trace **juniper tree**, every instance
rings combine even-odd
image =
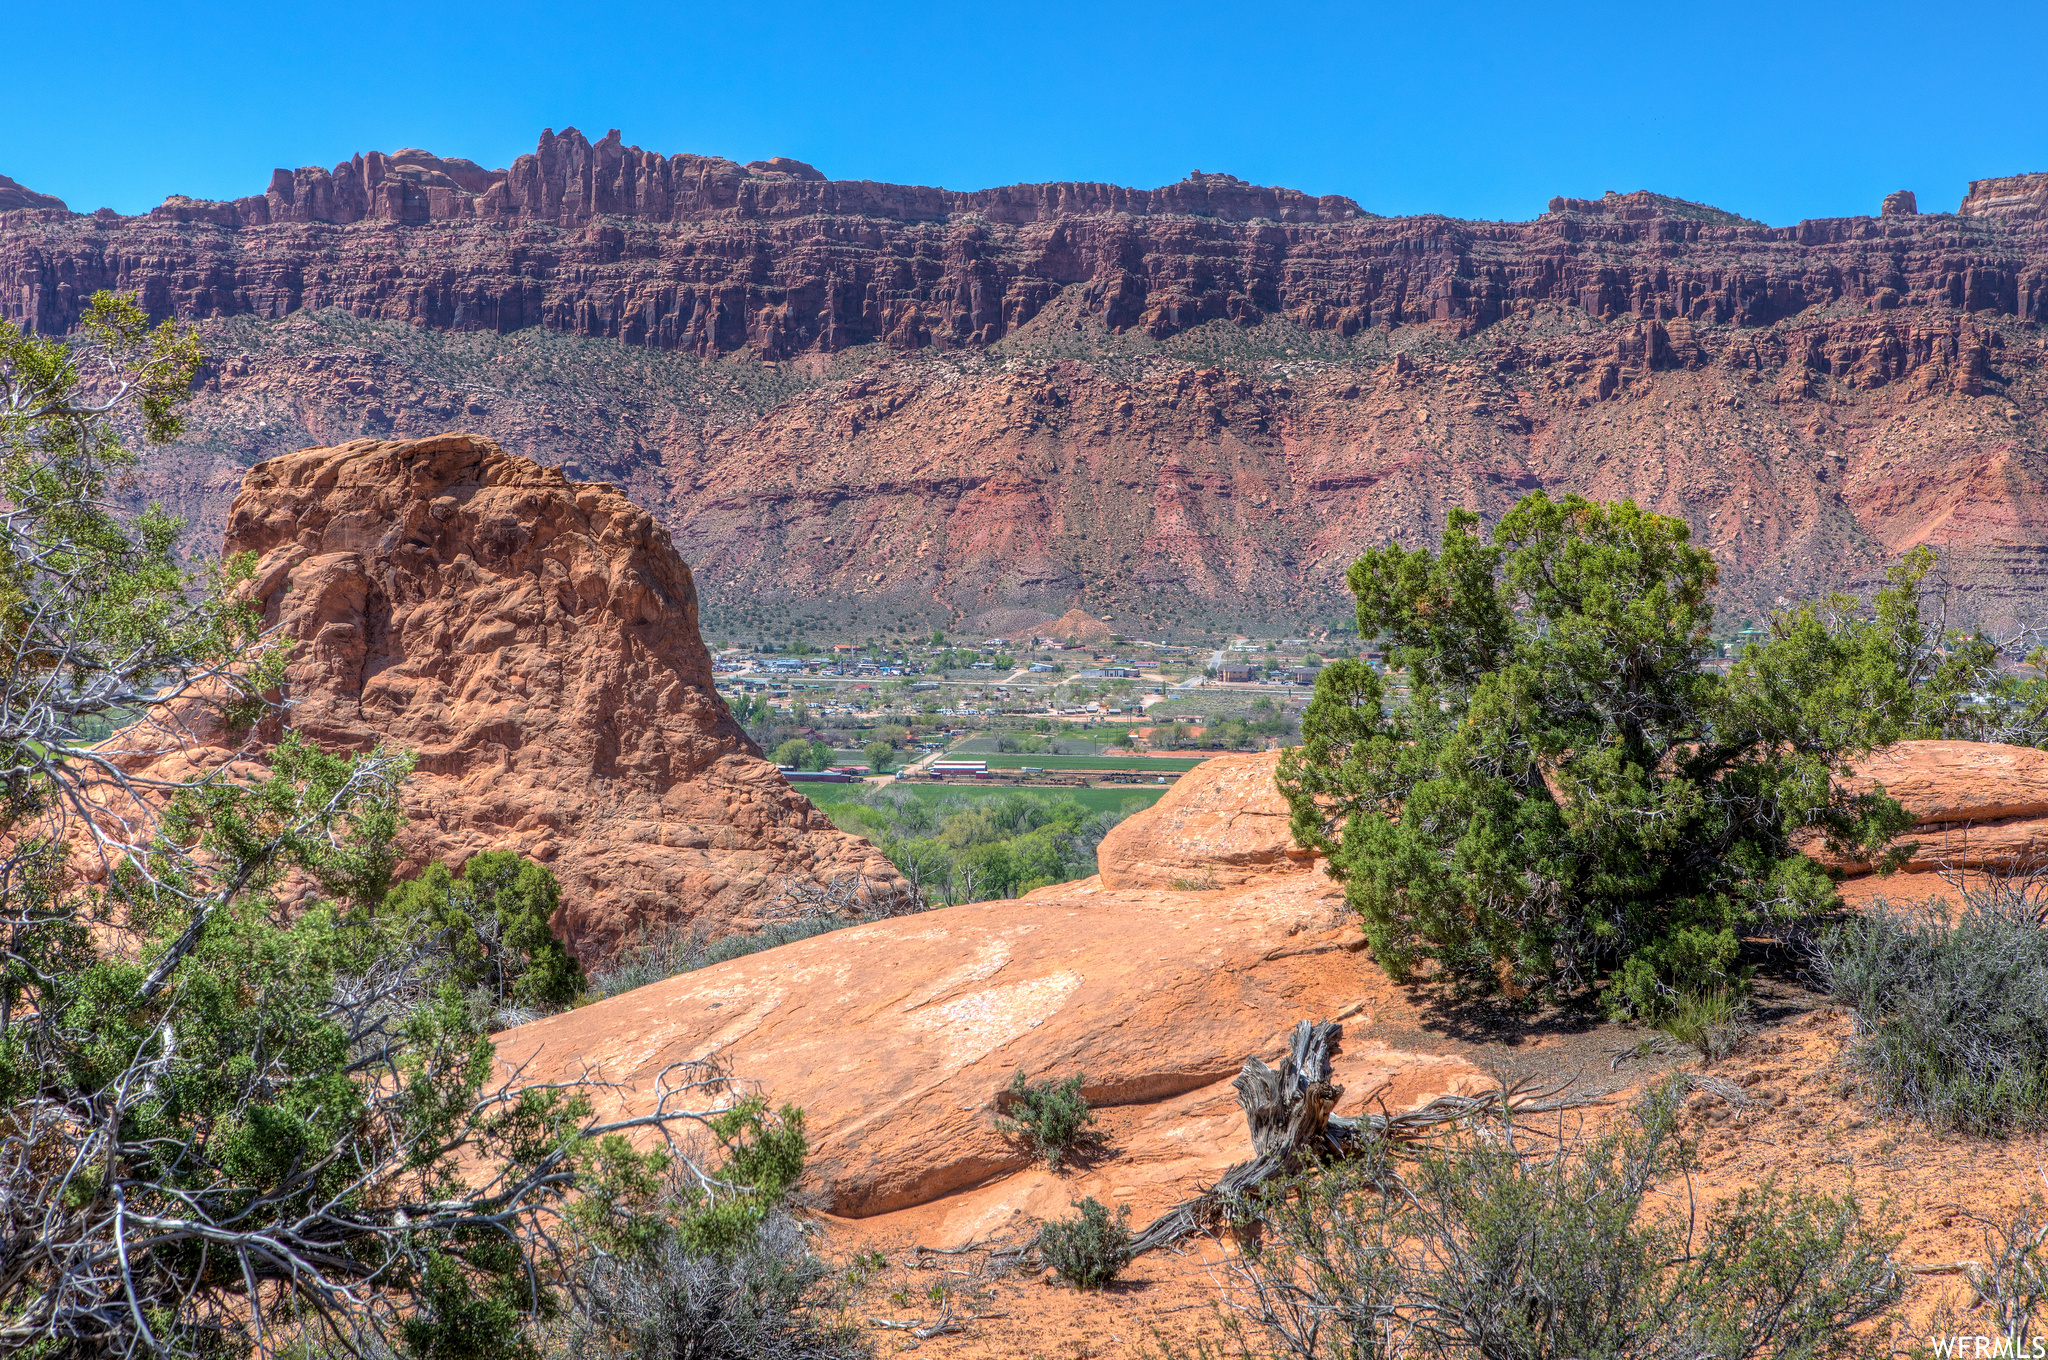
[[[1283,758],[1279,779],[1300,842],[1325,852],[1383,967],[1400,978],[1425,960],[1468,985],[1516,992],[1601,990],[1610,1010],[1657,1016],[1683,995],[1739,985],[1740,936],[1811,917],[1837,901],[1830,875],[1797,847],[1802,834],[1846,854],[1873,855],[1910,822],[1898,803],[1878,793],[1846,794],[1836,779],[1856,757],[1908,734],[1940,661],[1917,606],[1925,555],[1902,564],[1870,612],[1825,602],[1779,615],[1768,638],[1721,675],[1709,668],[1716,566],[1680,520],[1572,496],[1554,502],[1538,491],[1522,501],[1484,538],[1472,513],[1452,511],[1439,550],[1371,549],[1348,570],[1361,637],[1384,636],[1408,697],[1391,705],[1384,678],[1363,660],[1338,660],[1321,670],[1298,747]]]

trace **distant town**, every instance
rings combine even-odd
[[[1329,660],[1355,654],[1382,665],[1378,651],[1339,650],[1315,639],[1235,637],[1204,649],[1111,633],[1093,642],[1039,635],[952,638],[937,632],[917,642],[853,642],[724,648],[713,654],[717,683],[736,715],[792,780],[904,780],[1057,786],[1168,783],[1206,755],[1293,744],[1319,669]]]

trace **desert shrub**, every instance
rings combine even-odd
[[[564,1318],[554,1329],[562,1351],[575,1357],[713,1360],[848,1360],[871,1353],[855,1329],[832,1316],[827,1282],[832,1272],[809,1248],[800,1227],[783,1208],[787,1192],[801,1174],[807,1149],[801,1112],[788,1106],[772,1114],[763,1100],[751,1097],[705,1122],[702,1132],[717,1148],[698,1148],[690,1166],[661,1152],[637,1153],[621,1139],[606,1140],[588,1160],[583,1196],[570,1216],[586,1249]]]
[[[2003,1221],[1966,1213],[1962,1216],[1979,1229],[1984,1246],[1967,1277],[1970,1296],[1960,1311],[1954,1298],[1943,1300],[1931,1316],[1929,1331],[1933,1337],[1949,1337],[1964,1333],[2023,1338],[2040,1335],[2040,1328],[2048,1322],[2048,1207],[2037,1194],[2030,1204]],[[1949,1353],[1960,1356],[1971,1352],[1956,1348]],[[1991,1311],[1988,1316],[1979,1310],[1988,1305]],[[2010,1354],[2025,1355],[2025,1349]]]
[[[795,1220],[780,1212],[767,1219],[744,1249],[724,1258],[693,1253],[667,1242],[635,1262],[610,1265],[592,1274],[582,1303],[564,1329],[564,1352],[580,1360],[811,1360],[855,1360],[873,1352],[856,1328],[826,1310],[828,1268],[808,1247]]]
[[[1857,1200],[1764,1182],[1692,1219],[1655,1192],[1691,1155],[1676,1131],[1681,1084],[1670,1082],[1636,1104],[1631,1119],[1598,1137],[1558,1140],[1502,1124],[1474,1130],[1420,1153],[1399,1171],[1382,1155],[1308,1175],[1263,1199],[1267,1241],[1235,1263],[1246,1311],[1279,1353],[1307,1360],[1394,1355],[1536,1360],[1540,1357],[1832,1357],[1884,1353],[1884,1339],[1851,1330],[1889,1310],[1902,1289],[1890,1256],[1897,1238],[1864,1223]]]
[[[1733,989],[1723,988],[1703,993],[1680,993],[1657,1023],[1657,1027],[1681,1042],[1695,1049],[1706,1062],[1714,1062],[1733,1053],[1748,1032],[1742,1020],[1743,1002]]]
[[[1952,921],[1883,904],[1825,934],[1816,948],[1817,970],[1829,991],[1855,1011],[1859,1032],[1849,1056],[1881,1110],[1922,1119],[1938,1128],[1990,1135],[2048,1125],[2048,934],[2034,917],[2039,907],[2025,894],[1994,886],[1970,893]]]
[[[1091,1196],[1069,1204],[1079,1211],[1076,1215],[1043,1223],[1035,1243],[1040,1257],[1068,1282],[1080,1289],[1098,1289],[1115,1279],[1130,1260],[1129,1208],[1120,1205],[1113,1219],[1104,1205]]]
[[[1083,1095],[1084,1075],[1078,1074],[1060,1081],[1029,1082],[1026,1071],[1019,1069],[999,1102],[994,1126],[1005,1136],[1024,1145],[1051,1170],[1058,1171],[1071,1153],[1095,1138],[1087,1129],[1096,1122],[1094,1113]]]
[[[1406,671],[1407,701],[1389,706],[1382,677],[1364,661],[1337,661],[1321,669],[1303,727],[1304,744],[1283,758],[1279,779],[1298,840],[1327,854],[1383,968],[1400,978],[1423,962],[1469,988],[1598,995],[1611,1012],[1657,1019],[1682,996],[1742,988],[1741,936],[1809,921],[1839,900],[1826,873],[1792,843],[1812,833],[1844,852],[1872,855],[1910,820],[1881,792],[1850,796],[1832,783],[1855,756],[1905,735],[1918,715],[1918,692],[1940,660],[1919,614],[1918,585],[1933,556],[1916,550],[1868,610],[1835,598],[1774,616],[1768,642],[1748,650],[1726,677],[1706,668],[1717,569],[1680,520],[1573,497],[1554,502],[1538,492],[1524,499],[1482,540],[1475,514],[1451,511],[1439,554],[1392,545],[1370,551],[1349,569],[1361,635],[1387,637],[1390,662]]]
[[[560,903],[560,887],[550,869],[510,851],[491,851],[472,855],[458,875],[442,863],[431,863],[417,878],[394,885],[379,912],[403,927],[409,925],[437,936],[449,959],[451,980],[461,989],[482,995],[494,1016],[510,1007],[536,1012],[570,1006],[586,986],[576,960],[552,933],[548,922]]]

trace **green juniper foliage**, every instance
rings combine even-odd
[[[1725,677],[1706,668],[1716,567],[1680,522],[1628,504],[1537,494],[1524,498],[1485,539],[1472,513],[1452,511],[1439,553],[1391,545],[1369,552],[1349,569],[1361,636],[1383,635],[1410,688],[1407,703],[1389,709],[1381,676],[1362,660],[1339,660],[1321,670],[1300,746],[1283,758],[1279,780],[1299,840],[1326,853],[1384,968],[1404,978],[1424,959],[1466,986],[1566,993],[1601,987],[1609,1010],[1657,1018],[1683,994],[1740,989],[1739,936],[1811,918],[1837,901],[1828,873],[1792,845],[1803,832],[1844,853],[1870,855],[1910,823],[1898,803],[1878,793],[1849,796],[1832,782],[1852,758],[1902,737],[1923,717],[1939,660],[1917,602],[1930,554],[1909,557],[1867,614],[1833,599],[1782,614]]]
[[[472,856],[457,875],[436,861],[416,878],[393,887],[383,908],[398,921],[436,934],[452,960],[452,981],[463,990],[480,992],[497,1008],[557,1009],[573,1004],[585,986],[576,960],[551,932],[549,922],[560,902],[559,884],[549,869],[509,851],[487,851]]]

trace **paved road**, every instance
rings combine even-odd
[[[1181,689],[1192,689],[1200,687],[1205,683],[1206,677],[1198,674],[1191,676],[1175,687]],[[1224,663],[1224,650],[1220,647],[1213,654],[1208,664],[1211,669],[1219,669]]]

